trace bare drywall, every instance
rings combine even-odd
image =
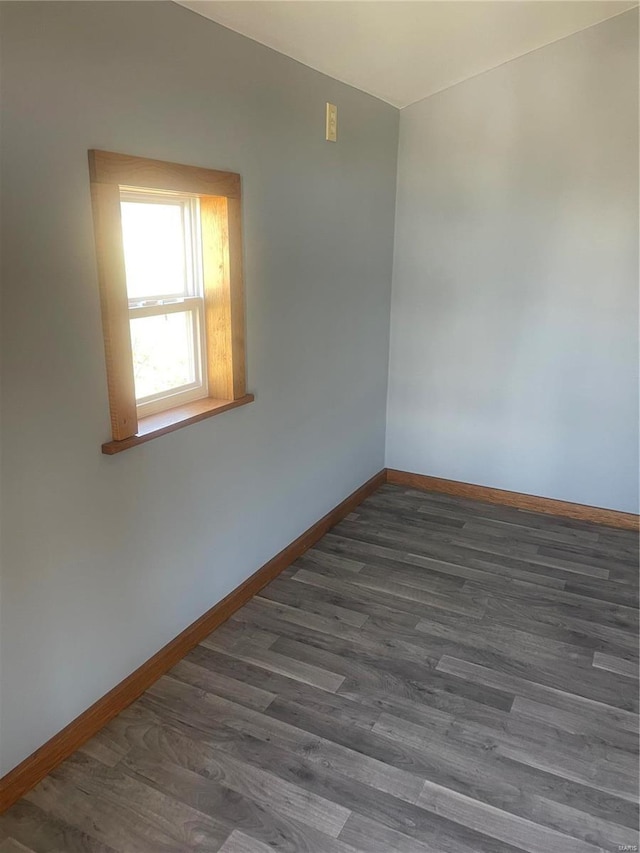
[[[638,21],[637,9],[534,52],[401,111],[386,457],[388,467],[637,513],[638,509]]]
[[[398,111],[169,2],[2,3],[2,178],[4,326],[2,332],[3,385],[2,718],[1,771],[8,771],[383,466]],[[110,434],[87,166],[89,147],[239,172],[243,179],[249,389],[257,395],[254,403],[113,457],[102,456],[99,446]],[[339,142],[324,141],[325,101],[339,105]]]

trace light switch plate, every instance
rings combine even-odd
[[[326,141],[337,142],[337,106],[328,102],[326,103]]]

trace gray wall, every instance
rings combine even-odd
[[[401,116],[394,266],[386,460],[389,467],[628,511],[638,511],[638,49],[637,14],[635,10],[508,63],[403,110]]]
[[[2,331],[3,393],[2,720],[0,772],[6,771],[52,735],[383,466],[398,111],[170,3],[15,3],[2,7],[2,183],[4,326]],[[256,402],[111,458],[101,455],[100,445],[110,434],[88,181],[87,150],[93,147],[240,172],[243,178],[248,341],[248,388],[256,393]],[[327,99],[339,105],[339,143],[324,142],[324,110]]]

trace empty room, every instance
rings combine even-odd
[[[639,12],[636,0],[0,0],[0,853],[617,853],[638,850],[639,298]]]

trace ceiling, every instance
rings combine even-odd
[[[293,58],[304,64],[399,107],[404,107],[452,85],[636,6],[636,0],[456,0],[276,0],[179,0],[181,5]]]

